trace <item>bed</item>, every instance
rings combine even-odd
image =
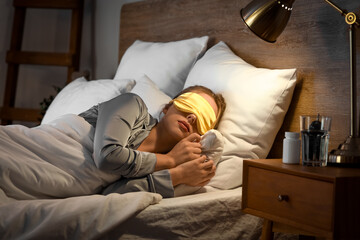
[[[153,0],[126,4],[122,7],[119,46],[119,66],[113,79],[100,79],[89,81],[83,78],[76,79],[64,88],[53,101],[40,126],[33,128],[16,125],[0,126],[0,178],[0,239],[7,239],[184,239],[260,239],[262,219],[241,213],[242,179],[242,159],[280,158],[282,154],[282,141],[285,131],[299,131],[299,115],[320,113],[333,116],[330,149],[335,148],[348,134],[348,114],[347,81],[338,81],[348,77],[346,34],[334,34],[339,31],[346,31],[341,18],[323,3],[297,1],[287,29],[276,44],[269,44],[255,37],[241,21],[238,11],[250,1],[244,0]],[[88,165],[91,170],[90,174],[103,178],[91,161],[92,149],[92,127],[76,115],[97,103],[127,92],[136,93],[143,98],[153,116],[161,118],[161,107],[182,89],[195,84],[204,85],[225,96],[227,108],[218,130],[222,133],[224,143],[222,155],[214,178],[204,188],[193,188],[181,185],[175,188],[176,198],[162,198],[158,193],[138,192],[102,195],[100,190],[104,179],[94,182],[81,178],[81,171],[68,175],[68,169]],[[34,184],[40,185],[38,192],[30,192],[25,189]],[[348,3],[348,7],[360,7],[353,3]],[[308,28],[307,32],[300,31],[301,27]],[[290,234],[278,238],[291,238]],[[6,194],[11,190],[15,195]]]

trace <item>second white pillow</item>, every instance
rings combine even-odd
[[[203,36],[205,37],[193,38],[179,41],[167,42],[163,43],[159,42],[146,42],[138,40],[133,43],[127,50],[121,60],[115,76],[113,80],[120,81],[125,78],[136,79],[141,77],[145,74],[153,80],[162,91],[171,97],[173,97],[182,90],[186,78],[190,70],[198,58],[203,55],[207,47],[208,36]]]
[[[106,101],[123,93],[127,92],[131,90],[135,84],[135,80],[128,79],[124,79],[121,81],[116,81],[109,79],[105,79],[89,81],[82,77],[73,81],[64,87],[57,95],[49,107],[41,123],[42,124],[46,124],[59,117],[66,114],[78,114],[82,112],[99,103]]]
[[[150,78],[145,75],[143,75],[143,76],[135,80],[136,81],[136,85],[134,87],[131,91],[131,92],[136,94],[140,96],[145,103],[148,109],[148,112],[155,118],[159,120],[160,119],[160,115],[164,106],[171,101],[171,98],[167,95],[161,91],[159,89],[156,85]]]

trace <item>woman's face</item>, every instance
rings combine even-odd
[[[196,115],[192,113],[188,113],[180,111],[172,104],[170,107],[163,110],[164,114],[165,114],[161,120],[161,123],[169,135],[177,142],[194,132],[200,134],[197,128],[197,119]],[[215,100],[210,96],[205,93],[201,92],[195,92],[205,98],[209,103],[214,110],[216,116],[218,109]]]

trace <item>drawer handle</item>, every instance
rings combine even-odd
[[[283,195],[279,194],[278,197],[278,201],[281,201],[279,202],[283,201],[287,202],[289,199],[288,195]]]

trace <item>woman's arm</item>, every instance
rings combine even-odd
[[[171,177],[168,170],[161,170],[163,171],[158,171],[141,178],[122,178],[105,188],[102,194],[106,195],[112,193],[124,193],[142,191],[152,192],[161,194],[164,198],[174,197],[174,189],[172,185]]]
[[[99,105],[94,140],[94,161],[99,169],[126,177],[141,177],[153,172],[155,168],[156,160],[155,154],[151,153],[137,151],[128,147],[128,142],[133,133],[133,129],[141,128],[145,125],[150,124],[150,121],[154,121],[147,112],[146,107],[141,98],[133,94],[124,94]]]

